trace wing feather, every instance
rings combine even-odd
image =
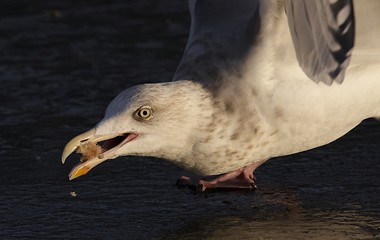
[[[298,62],[303,71],[313,80],[317,82],[321,81],[329,85],[334,81],[340,83],[343,81],[345,72],[350,60],[355,38],[355,26],[353,0],[285,0],[285,7],[289,26]]]

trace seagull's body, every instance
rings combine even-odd
[[[321,6],[308,6],[312,1],[295,0],[291,1],[212,0],[206,1],[190,1],[189,6],[192,19],[191,31],[185,52],[172,82],[139,85],[122,92],[108,107],[105,118],[92,130],[68,143],[63,159],[78,146],[80,140],[97,142],[122,135],[135,139],[123,142],[100,157],[84,162],[72,170],[71,179],[80,176],[102,161],[122,155],[137,155],[163,157],[178,166],[200,175],[216,175],[230,173],[211,183],[209,187],[244,173],[243,179],[249,181],[253,170],[270,158],[300,152],[327,144],[341,137],[365,119],[380,116],[380,16],[380,0],[356,0],[352,6],[350,1],[320,1],[330,7],[336,2],[342,7],[335,12],[338,25],[347,24],[342,32],[329,32],[320,39],[317,33],[317,47],[307,41],[315,26],[324,29],[332,26],[312,22],[322,12],[323,19],[331,17]],[[147,119],[135,116],[141,107],[148,107],[151,114]],[[326,40],[328,47],[325,54],[321,49]],[[316,7],[315,14],[306,8]],[[299,14],[300,3],[304,12]],[[321,53],[319,62],[314,59]]]

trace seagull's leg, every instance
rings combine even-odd
[[[255,178],[253,174],[254,170],[267,160],[250,164],[244,167],[228,173],[219,176],[212,180],[200,180],[198,183],[198,189],[203,192],[207,189],[215,188],[238,189],[253,189],[257,188],[255,182]],[[177,181],[177,185],[194,186],[190,178],[183,176]]]
[[[217,188],[228,188],[249,189],[253,189],[257,188],[255,182],[255,178],[253,174],[254,170],[261,165],[264,161],[254,163],[250,164],[244,167],[228,173],[222,175],[210,181],[202,180],[199,181],[198,186],[200,191],[205,191],[206,189]]]

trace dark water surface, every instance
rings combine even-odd
[[[67,176],[72,166],[78,161],[78,157],[71,157],[66,165],[60,165],[61,149],[71,137],[94,126],[102,117],[107,104],[120,91],[136,83],[166,81],[172,78],[186,41],[189,24],[186,1],[173,0],[135,1],[85,0],[37,1],[13,0],[0,2],[0,115],[0,239],[243,239],[380,239],[380,124],[372,120],[367,121],[338,141],[325,147],[292,156],[274,159],[268,162],[257,171],[259,189],[254,192],[212,192],[205,195],[193,193],[186,189],[179,189],[173,184],[183,171],[157,159],[135,158],[122,158],[104,163],[77,180],[69,182]],[[75,190],[77,197],[69,196]]]

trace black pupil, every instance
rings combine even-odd
[[[142,118],[143,117],[147,117],[149,114],[147,110],[142,110],[141,113]]]

